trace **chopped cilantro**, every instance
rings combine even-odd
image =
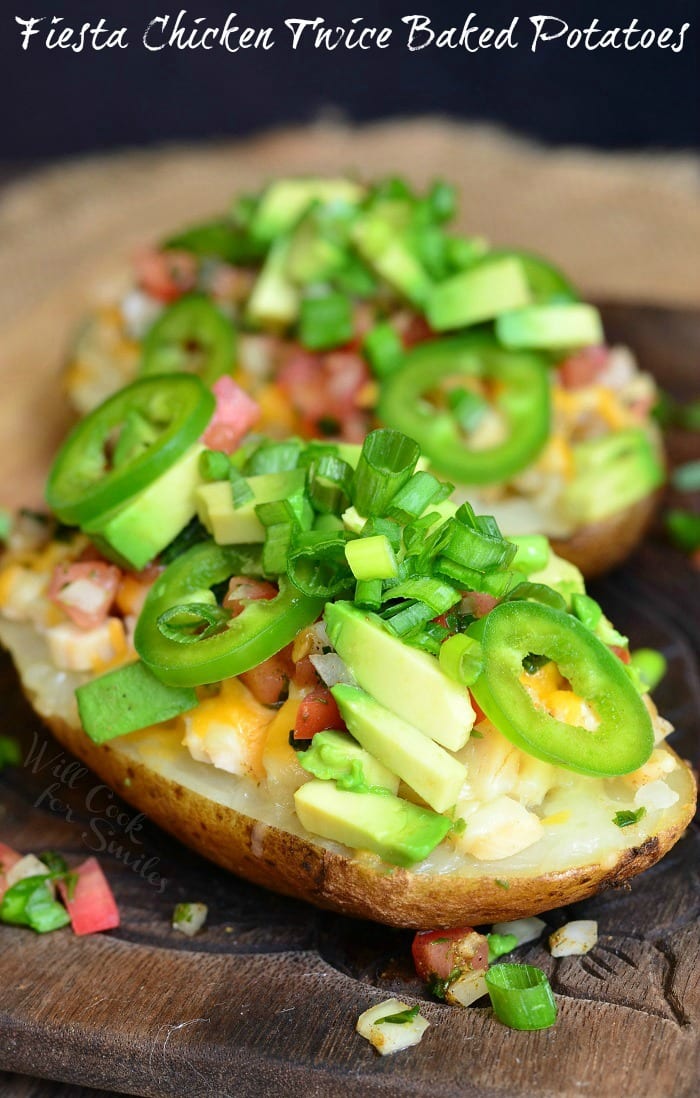
[[[374,1024],[404,1024],[412,1022],[417,1016],[420,1008],[418,1003],[413,1006],[405,1010],[375,1020]]]
[[[622,828],[633,825],[640,821],[646,814],[646,809],[642,806],[637,811],[627,810],[618,811],[613,818],[615,825]]]
[[[509,882],[503,879],[495,878],[495,884],[499,887],[505,890],[509,890],[510,886]]]
[[[466,822],[463,817],[459,817],[453,821],[451,828],[452,833],[459,835],[463,834],[466,829]]]
[[[504,935],[491,933],[487,935],[488,947],[488,963],[490,964],[499,957],[512,951],[518,944],[518,939],[516,935],[512,934],[506,934]]]
[[[436,973],[432,973],[428,981],[428,989],[431,994],[440,999],[445,999],[445,994],[450,985],[462,975],[462,969],[458,967],[452,970],[447,978],[439,978]]]
[[[15,766],[20,764],[22,760],[21,751],[18,741],[10,736],[0,735],[0,771],[6,766]]]

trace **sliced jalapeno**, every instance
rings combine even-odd
[[[417,440],[424,454],[439,472],[466,484],[486,484],[507,479],[533,460],[545,444],[550,431],[550,390],[548,374],[544,359],[535,354],[503,351],[488,334],[477,333],[425,343],[410,351],[404,358],[402,365],[382,381],[378,410],[379,420]],[[477,379],[488,385],[494,408],[503,420],[505,432],[504,440],[482,448],[470,448],[470,433],[464,431],[457,412],[449,406],[442,410],[428,399],[429,395],[444,390],[449,404],[449,383],[458,382],[460,377]]]
[[[46,488],[46,501],[62,522],[81,526],[96,519],[120,506],[166,471],[203,432],[212,416],[215,405],[214,395],[194,376],[174,375],[140,379],[116,393],[75,426],[61,447],[51,469]],[[139,445],[134,445],[133,430],[135,421],[139,424]],[[120,445],[122,434],[128,435],[128,445]]]
[[[284,577],[279,578],[280,592],[274,599],[251,602],[237,618],[218,613],[211,603],[201,601],[207,592],[233,575],[261,576],[261,546],[242,546],[222,547],[208,541],[195,546],[174,561],[155,583],[147,598],[137,624],[134,639],[136,651],[161,681],[178,686],[192,686],[220,681],[257,666],[289,644],[300,630],[315,621],[323,609],[324,599],[306,597]],[[196,632],[196,604],[202,604],[201,633]],[[181,636],[176,637],[174,630],[178,622],[177,607],[182,607]]]
[[[232,371],[236,348],[235,332],[232,323],[208,297],[198,294],[183,296],[163,312],[150,329],[144,341],[139,371],[141,375],[183,372],[195,373],[208,385],[213,384],[219,377]]]
[[[614,776],[637,770],[649,758],[655,741],[649,713],[620,660],[578,620],[567,613],[536,602],[502,602],[470,630],[482,642],[483,672],[471,689],[480,708],[503,735],[528,754],[579,773],[594,776]],[[593,729],[566,723],[549,714],[544,705],[535,705],[524,683],[523,661],[533,654],[555,662],[576,695],[591,708],[598,725]]]

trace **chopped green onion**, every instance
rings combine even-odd
[[[456,190],[454,186],[438,179],[433,185],[427,197],[427,201],[432,215],[436,221],[441,222],[450,220],[456,215],[457,203]]]
[[[174,909],[172,919],[172,927],[180,931],[189,937],[194,936],[203,926],[206,920],[208,912],[207,904],[196,902],[178,903]]]
[[[630,665],[640,678],[644,690],[650,692],[655,689],[666,673],[667,667],[667,662],[663,654],[659,651],[647,648],[641,648],[632,653],[630,657]]]
[[[314,518],[312,529],[316,531],[335,532],[343,530],[344,526],[342,519],[338,516],[334,514],[319,514]]]
[[[370,297],[377,292],[377,282],[369,269],[356,257],[349,255],[346,259],[345,265],[333,274],[332,281],[335,288],[341,292],[355,298],[365,298]]]
[[[455,580],[465,589],[490,594],[498,598],[503,597],[521,583],[521,573],[506,571],[499,571],[487,574],[462,566],[443,556],[438,556],[435,562],[435,570],[441,574]]]
[[[388,509],[387,514],[398,521],[405,524],[415,520],[421,516],[427,507],[447,498],[453,489],[454,485],[444,484],[427,471],[418,470],[394,496]]]
[[[511,567],[528,575],[546,568],[550,558],[551,550],[547,538],[540,535],[509,536],[509,541],[516,545],[517,549],[516,554],[511,563]]]
[[[500,964],[488,969],[485,979],[494,1012],[499,1021],[513,1029],[522,1030],[536,1030],[546,1028],[554,1024],[557,1016],[557,1006],[546,974],[535,966],[514,964]]]
[[[346,543],[353,536],[344,531],[333,532],[317,531],[310,531],[297,536],[289,553],[287,564],[287,573],[292,583],[304,594],[310,597],[331,598],[351,589],[353,585],[353,577],[346,560],[345,551]]]
[[[589,596],[581,593],[574,593],[571,598],[571,606],[573,613],[583,625],[593,632],[597,629],[602,617],[602,610],[599,604]]]
[[[12,514],[5,508],[0,508],[0,542],[7,542],[12,528]]]
[[[301,344],[311,350],[325,350],[342,345],[350,341],[353,335],[353,317],[351,301],[344,295],[337,292],[319,297],[308,297],[301,301],[299,324],[299,337]]]
[[[439,660],[441,669],[453,680],[465,686],[472,686],[483,670],[483,658],[481,645],[476,639],[466,635],[458,633],[444,641],[439,650]]]
[[[463,270],[472,265],[477,260],[481,258],[488,249],[488,244],[483,238],[477,237],[468,238],[462,237],[447,237],[446,246],[446,260],[449,267],[456,272]]]
[[[388,539],[395,553],[400,551],[402,539],[402,532],[401,528],[393,519],[387,518],[382,518],[375,516],[366,521],[362,528],[362,533],[363,537],[382,535]]]
[[[455,587],[436,578],[423,576],[416,576],[407,579],[392,587],[387,591],[387,596],[392,599],[400,598],[415,599],[427,605],[432,612],[432,616],[437,616],[444,613],[461,600],[461,596]]]
[[[395,554],[387,537],[383,535],[362,537],[346,543],[345,548],[346,558],[355,578],[363,581],[389,579],[398,576],[398,567]]]
[[[566,602],[563,596],[556,590],[544,584],[529,582],[525,581],[518,584],[516,588],[505,596],[506,601],[535,601],[558,610],[566,610]]]
[[[22,756],[19,742],[13,737],[2,734],[0,734],[0,771],[6,766],[16,766],[21,764],[22,760]]]
[[[467,433],[474,431],[482,419],[489,407],[489,402],[483,397],[473,391],[462,387],[449,391],[448,396],[448,404],[460,428]]]
[[[515,934],[511,933],[505,934],[491,933],[487,935],[488,949],[488,965],[492,964],[497,958],[505,954],[509,953],[519,945],[519,939]]]
[[[354,471],[348,463],[336,456],[326,454],[318,457],[310,464],[308,476],[308,494],[315,510],[323,514],[340,513],[346,509],[350,501],[350,488]]]
[[[302,445],[296,438],[281,442],[273,442],[267,441],[258,446],[248,459],[245,466],[245,472],[246,476],[261,475],[290,471],[296,468],[300,457]]]
[[[666,527],[673,542],[683,551],[692,553],[700,547],[700,514],[680,509],[673,509],[666,514]]]
[[[501,536],[499,531],[497,536],[476,525],[477,521],[470,508],[466,510],[466,505],[462,505],[449,525],[449,539],[441,553],[456,563],[480,572],[491,572],[499,568],[506,568],[515,555],[517,550],[515,546]],[[480,516],[481,520],[491,516]]]
[[[214,481],[226,480],[229,476],[230,462],[227,454],[222,451],[210,450],[205,450],[200,454],[199,463],[199,471],[204,480],[211,482]]]
[[[286,571],[288,557],[294,534],[294,526],[292,522],[284,521],[267,526],[262,556],[262,566],[264,574],[268,576],[283,575]]]
[[[613,823],[620,828],[624,828],[635,824],[641,820],[646,814],[646,808],[643,806],[635,811],[629,810],[623,810],[616,812],[613,818]]]
[[[399,336],[393,327],[387,322],[382,322],[374,326],[365,336],[363,342],[363,350],[376,377],[383,378],[394,371],[400,365],[404,353],[404,349]]]
[[[67,925],[71,921],[68,913],[64,907],[54,899],[48,883],[49,879],[48,874],[27,877],[17,882],[6,891],[0,902],[0,921],[8,924],[29,926],[39,933],[45,933]]]
[[[361,609],[373,610],[379,610],[382,603],[382,579],[375,580],[361,580],[356,583],[354,601]]]
[[[370,433],[365,439],[355,472],[352,485],[353,503],[360,515],[369,516],[385,514],[393,497],[412,475],[420,455],[420,450],[417,443],[400,432],[386,428],[380,428]]]
[[[700,460],[696,460],[682,465],[676,468],[673,472],[671,478],[672,483],[675,488],[681,491],[688,492],[692,492],[700,490]]]
[[[404,637],[421,626],[433,617],[433,611],[425,603],[406,601],[387,611],[382,615],[388,627],[395,635]]]
[[[254,494],[246,478],[235,468],[231,466],[228,473],[231,489],[234,510],[249,502],[254,498]]]

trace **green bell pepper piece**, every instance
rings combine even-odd
[[[382,381],[377,415],[381,421],[415,439],[437,471],[462,483],[487,484],[507,479],[531,462],[544,446],[550,432],[550,391],[547,369],[543,358],[535,354],[503,351],[488,334],[477,333],[424,343],[404,356],[401,366]],[[505,440],[485,449],[471,449],[454,412],[449,409],[439,410],[426,400],[426,395],[439,388],[440,384],[461,377],[473,377],[495,383],[498,390],[493,402],[508,426]]]
[[[219,546],[210,541],[195,546],[174,561],[158,579],[149,593],[136,626],[134,644],[139,655],[162,682],[178,686],[193,686],[221,681],[257,666],[289,644],[300,630],[315,621],[323,609],[324,599],[306,597],[284,577],[279,579],[280,592],[274,599],[251,602],[238,617],[230,618],[205,596],[213,586],[223,583],[233,575],[258,576],[262,575],[261,546]],[[199,634],[183,631],[178,639],[172,625],[174,608],[183,607],[183,621],[193,621],[197,604],[202,606],[201,624],[206,625]]]
[[[220,377],[233,371],[236,348],[235,332],[232,323],[209,298],[200,294],[190,294],[181,298],[166,309],[151,327],[144,340],[139,371],[142,376],[184,371],[195,373],[209,386]]]
[[[82,526],[95,521],[126,502],[168,470],[200,436],[210,420],[215,408],[214,396],[199,379],[187,373],[139,379],[110,397],[74,427],[61,447],[50,471],[45,494],[48,505],[63,523]],[[133,424],[137,416],[142,429],[142,445],[133,446]],[[119,438],[125,430],[130,436],[129,447],[119,447]],[[145,433],[145,424],[150,424],[155,436],[149,440]],[[114,453],[119,453],[121,461],[115,464]]]
[[[655,742],[650,716],[620,660],[579,621],[565,612],[537,602],[503,602],[468,630],[481,641],[484,659],[484,672],[471,688],[476,701],[491,722],[520,749],[540,759],[586,775],[607,777],[635,771],[649,758]],[[521,680],[524,659],[531,654],[544,656],[556,663],[562,675],[569,680],[575,693],[589,704],[599,721],[594,731],[560,721],[534,704]]]

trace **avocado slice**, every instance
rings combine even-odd
[[[75,689],[81,723],[86,733],[94,742],[100,744],[122,735],[168,720],[197,706],[198,698],[194,689],[169,685],[162,683],[141,660],[120,667],[98,678],[91,680]]]
[[[467,690],[446,676],[433,656],[407,645],[388,632],[379,618],[370,613],[361,611],[348,602],[337,602],[326,606],[324,615],[331,643],[350,669],[357,683],[382,706],[449,750],[458,750],[467,742],[475,717]]]
[[[199,458],[204,449],[202,443],[196,443],[163,474],[138,494],[128,503],[93,525],[86,525],[85,530],[106,553],[136,570],[140,570],[168,545],[193,517],[196,510],[196,491],[202,482],[199,470]]]
[[[528,582],[547,585],[561,594],[567,605],[567,609],[571,609],[572,595],[577,594],[585,594],[585,584],[583,576],[579,569],[572,563],[556,555],[551,549],[547,565],[544,569],[531,573],[528,577]]]
[[[466,768],[451,755],[413,726],[389,711],[362,690],[354,686],[339,684],[331,690],[350,732],[368,752],[393,771],[435,811],[443,812],[455,805],[466,778]]]
[[[260,327],[285,328],[296,320],[299,311],[300,293],[287,274],[287,266],[290,244],[287,238],[282,237],[273,244],[268,254],[262,269],[255,283],[247,304],[247,315],[250,322]]]
[[[504,311],[515,309],[530,303],[531,296],[523,266],[517,258],[511,257],[487,258],[434,286],[426,302],[426,313],[431,328],[438,332],[464,327],[492,319]]]
[[[451,820],[391,794],[350,792],[339,790],[333,781],[314,780],[304,784],[294,794],[296,813],[302,825],[308,831],[356,850],[369,850],[379,855],[384,861],[404,867],[409,867],[427,857],[451,829]]]
[[[253,493],[253,498],[238,507],[234,507],[229,480],[209,483],[200,487],[196,494],[196,508],[201,521],[219,545],[256,543],[261,544],[265,541],[266,528],[257,516],[255,509],[258,504],[284,500],[290,505],[299,520],[300,525],[305,528],[311,524],[312,514],[304,492],[307,472],[303,469],[296,469],[277,473],[262,474],[247,478],[247,482]]]
[[[382,788],[396,795],[399,787],[399,777],[375,758],[350,736],[342,732],[330,730],[315,734],[311,742],[311,747],[298,756],[301,766],[315,777],[326,780],[336,780],[341,788],[349,791],[366,792]]]
[[[579,443],[573,449],[575,475],[563,493],[562,506],[568,516],[579,524],[588,524],[598,522],[628,507],[660,486],[664,479],[664,469],[655,446],[646,432],[640,428],[630,428]]]
[[[251,223],[250,230],[253,237],[260,241],[270,242],[293,227],[309,206],[316,202],[325,204],[340,203],[347,205],[357,205],[363,200],[365,192],[363,186],[349,179],[308,177],[280,179],[270,184],[263,192]]]
[[[354,244],[361,256],[378,275],[416,306],[423,306],[432,289],[432,280],[420,261],[390,221],[374,213],[369,213],[359,219],[352,228],[351,235]]]

